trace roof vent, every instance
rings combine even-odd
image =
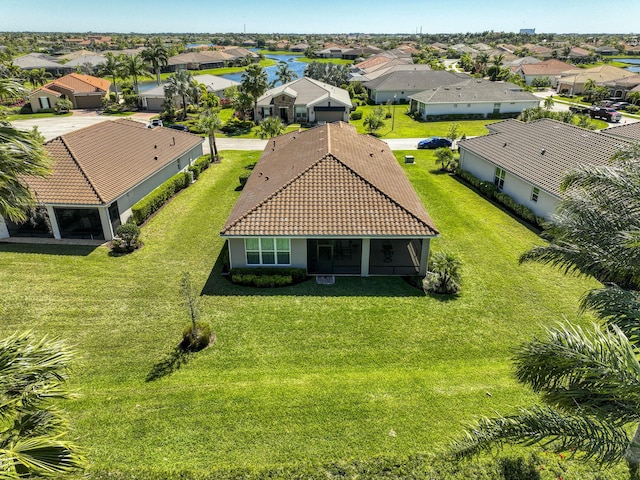
[[[546,149],[543,148],[541,151],[541,153],[543,156],[546,152]]]
[[[268,181],[269,179],[269,177],[267,176],[265,176],[265,181]]]
[[[371,158],[372,157],[375,155],[372,153],[369,154]]]
[[[157,149],[158,148],[156,143],[155,145],[154,143],[154,149]]]
[[[159,157],[158,156],[154,156],[154,160],[156,160],[157,161]]]
[[[507,146],[507,142],[505,142],[503,146],[504,147],[506,147]]]

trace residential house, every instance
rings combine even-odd
[[[557,92],[565,92],[574,95],[583,94],[585,86],[589,80],[593,80],[596,85],[602,86],[608,82],[629,77],[630,73],[628,70],[608,65],[599,66],[587,69],[576,69],[568,70],[562,73],[558,83]]]
[[[302,77],[293,81],[268,90],[257,101],[257,109],[254,120],[259,121],[269,116],[278,116],[285,124],[294,123],[308,123],[341,121],[348,122],[352,105],[350,96],[347,90],[306,77]]]
[[[638,88],[640,88],[640,74],[634,74],[629,75],[628,77],[620,78],[602,84],[610,89],[611,98],[625,100],[628,94]]]
[[[69,72],[73,70],[57,62],[53,57],[40,53],[30,53],[13,59],[12,64],[23,70],[43,69],[53,75],[57,76],[64,72]]]
[[[597,132],[549,119],[542,119],[529,123],[525,123],[515,120],[508,120],[486,126],[492,132],[488,135],[459,141],[460,156],[459,167],[471,173],[480,180],[492,182],[503,192],[509,195],[517,202],[528,207],[538,216],[548,219],[555,210],[562,196],[560,185],[563,178],[570,170],[581,164],[592,165],[606,165],[618,149],[630,146],[632,142],[604,133]]]
[[[462,82],[450,85],[441,86],[409,96],[411,101],[410,110],[418,113],[423,120],[433,120],[440,116],[457,115],[472,117],[509,114],[516,116],[525,109],[539,106],[541,100],[534,95],[525,91],[519,86],[506,82],[496,82],[480,79],[468,79]]]
[[[64,65],[67,67],[72,68],[77,71],[79,69],[84,73],[95,73],[96,70],[107,62],[107,58],[105,56],[92,53],[93,54],[82,55],[75,58],[71,60]]]
[[[392,101],[404,103],[409,101],[409,97],[429,89],[437,88],[441,86],[456,84],[470,77],[462,73],[457,73],[441,70],[426,70],[422,69],[416,65],[411,65],[408,70],[394,70],[370,81],[363,82],[363,86],[367,89],[370,99],[377,104],[383,104],[389,101]]]
[[[526,63],[520,65],[516,72],[519,75],[525,80],[526,85],[530,86],[537,79],[541,80],[542,79],[548,78],[551,86],[556,88],[563,72],[575,69],[575,66],[556,59],[550,59],[536,63]]]
[[[548,59],[552,58],[553,53],[553,49],[543,46],[531,44],[527,44],[522,47],[527,49],[530,55],[535,56],[542,59]]]
[[[592,52],[586,49],[578,47],[571,48],[567,59],[572,61],[576,63],[580,63],[589,61],[592,56]]]
[[[320,58],[342,58],[343,53],[351,50],[351,48],[335,44],[326,44],[323,49],[314,52],[315,57]]]
[[[108,93],[110,88],[111,82],[101,78],[75,73],[71,73],[46,84],[42,87],[37,89],[29,94],[29,99],[33,113],[42,110],[53,109],[60,99],[67,99],[71,101],[74,109],[83,109],[100,108],[102,104],[102,100]]]
[[[192,78],[197,82],[204,85],[208,93],[213,93],[221,99],[225,98],[225,90],[233,86],[240,86],[239,82],[215,75],[205,74],[192,76]],[[163,104],[166,99],[165,90],[166,84],[163,84],[142,92],[141,91],[139,96],[142,103],[143,108],[150,111],[164,111]],[[182,108],[182,98],[176,95],[173,100],[176,107]]]
[[[627,139],[636,142],[640,142],[640,122],[628,123],[630,124],[618,125],[614,126],[601,131],[601,132],[623,139]]]
[[[387,144],[371,136],[358,134],[354,126],[340,122],[315,127],[306,131],[292,132],[270,140],[255,167],[220,234],[228,241],[230,267],[288,267],[305,268],[310,275],[425,275],[430,243],[439,233]]]
[[[233,62],[234,57],[228,54],[213,50],[215,51],[192,51],[173,56],[168,59],[167,71],[176,71],[181,69],[194,70],[200,70],[224,67],[228,62]]]
[[[360,47],[354,48],[343,52],[342,57],[343,59],[354,60],[371,56],[382,52],[382,50],[378,48],[374,47]]]
[[[202,155],[202,137],[162,127],[148,129],[145,124],[127,119],[121,119],[114,121],[107,121],[57,137],[46,143],[45,147],[53,161],[53,173],[45,178],[30,177],[26,179],[38,201],[46,210],[51,231],[41,225],[16,224],[0,217],[0,237],[48,236],[58,239],[78,239],[111,240],[120,224],[126,222],[131,215],[131,206],[147,195],[154,189],[175,174],[186,169],[195,159]]]
[[[607,56],[615,55],[619,54],[619,50],[616,48],[606,45],[595,48],[595,53],[600,55]]]

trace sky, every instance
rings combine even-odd
[[[640,31],[640,0],[424,0],[300,0],[296,1],[264,0],[110,0],[93,4],[85,0],[0,0],[0,31],[152,33],[298,33],[302,34],[349,33],[458,33],[492,31],[517,32],[523,28],[535,28],[536,33],[636,33]]]

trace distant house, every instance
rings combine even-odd
[[[556,208],[562,196],[559,186],[566,173],[580,164],[595,165],[606,165],[612,156],[618,149],[629,146],[634,142],[603,133],[595,132],[550,119],[543,119],[528,123],[511,120],[488,125],[489,135],[459,141],[460,155],[459,166],[481,180],[492,182],[503,192],[509,195],[517,202],[530,208],[538,216],[549,218]]]
[[[86,72],[93,72],[99,67],[107,62],[107,58],[105,56],[93,54],[87,54],[75,58],[66,63],[65,66],[72,68],[76,70],[79,68]]]
[[[530,86],[537,79],[541,79],[548,78],[551,86],[555,88],[558,84],[562,73],[576,68],[574,66],[556,59],[550,59],[536,63],[528,63],[522,64],[516,69],[516,73],[520,75],[525,81],[526,85]]]
[[[126,119],[121,119],[114,121],[107,121],[54,138],[44,145],[53,160],[53,173],[45,178],[27,178],[27,183],[46,210],[51,231],[41,225],[15,224],[0,217],[0,238],[46,236],[58,239],[78,239],[111,240],[119,224],[126,222],[131,215],[131,206],[144,197],[166,180],[187,167],[202,154],[202,137],[162,127],[149,129],[142,123]]]
[[[374,47],[360,47],[354,48],[343,52],[342,57],[344,59],[351,60],[355,60],[361,58],[368,57],[382,52],[382,50],[378,48]]]
[[[608,65],[599,66],[587,69],[574,69],[563,72],[559,80],[557,88],[558,92],[566,92],[570,94],[576,95],[583,94],[585,86],[589,80],[593,80],[597,85],[603,86],[605,83],[629,77],[630,73],[628,70]]]
[[[53,75],[61,75],[59,74],[72,71],[72,68],[64,66],[56,61],[53,57],[40,53],[31,53],[12,59],[12,64],[23,70],[43,69]]]
[[[352,49],[350,47],[346,47],[334,44],[327,44],[324,48],[314,52],[315,57],[320,58],[342,58],[342,54]]]
[[[305,268],[310,275],[349,275],[356,276],[425,274],[431,239],[439,235],[438,231],[387,144],[373,137],[358,134],[353,126],[339,122],[320,126],[304,131],[292,132],[270,140],[221,231],[221,236],[228,240],[230,267],[288,267]]]
[[[383,104],[388,101],[403,102],[408,102],[410,96],[417,94],[426,90],[462,82],[470,77],[462,73],[454,73],[442,70],[426,70],[422,69],[417,66],[410,66],[405,69],[392,70],[392,71],[372,80],[362,83],[368,92],[370,99],[376,104]]]
[[[619,50],[613,47],[605,45],[606,46],[602,46],[595,48],[595,53],[602,55],[608,56],[615,55],[619,54]]]
[[[640,122],[628,123],[630,124],[620,125],[614,126],[601,131],[603,133],[614,136],[618,138],[629,140],[636,142],[640,142]]]
[[[108,80],[83,74],[71,73],[55,80],[34,91],[29,94],[29,99],[33,113],[42,110],[53,109],[59,100],[64,98],[70,100],[74,109],[83,109],[100,108],[102,100],[108,93],[111,84]]]
[[[256,122],[270,116],[278,116],[285,124],[294,123],[306,123],[342,121],[348,122],[352,105],[349,93],[344,89],[306,77],[304,77],[271,89],[257,99],[257,110],[255,114]]]
[[[233,56],[217,51],[191,51],[170,57],[168,60],[168,64],[167,69],[170,71],[176,71],[181,69],[194,70],[200,70],[224,67],[228,62],[232,62],[234,58]]]
[[[481,116],[486,117],[492,114],[510,114],[517,115],[525,109],[539,106],[540,99],[515,84],[477,79],[468,79],[463,82],[451,85],[438,87],[409,96],[411,103],[410,110],[419,114],[424,120],[433,119],[445,115]]]
[[[204,85],[208,93],[213,93],[221,99],[225,98],[224,91],[228,88],[240,85],[240,83],[220,76],[207,74],[193,76],[193,79],[197,82]],[[141,91],[139,96],[141,100],[143,108],[150,111],[161,111],[164,109],[162,105],[166,99],[165,90],[165,84],[164,84],[142,92]],[[177,107],[181,107],[182,103],[182,99],[178,96],[174,96],[174,103]]]

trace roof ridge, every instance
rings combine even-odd
[[[68,144],[62,134],[59,138],[66,149],[69,153],[73,161],[76,165],[85,179],[92,190],[95,194],[98,199],[101,203],[106,203],[103,198],[101,194],[98,192],[89,176],[86,172],[82,166],[78,161],[73,151]]]

